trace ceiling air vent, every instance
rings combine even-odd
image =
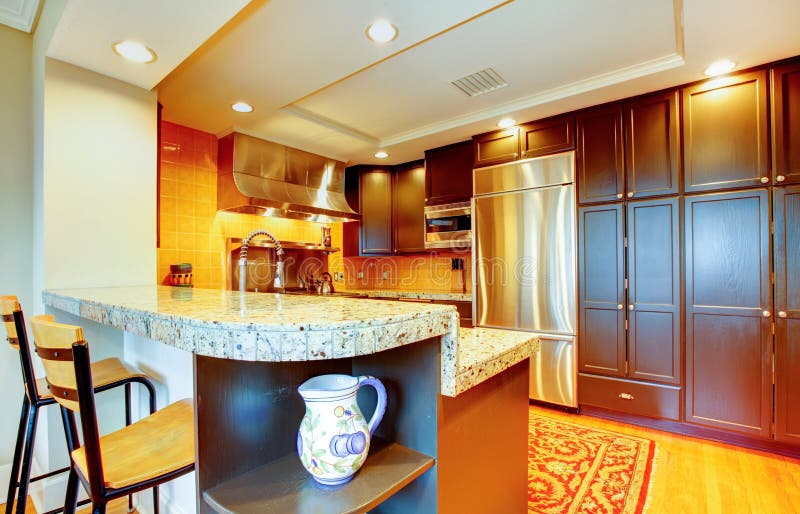
[[[509,85],[493,68],[488,68],[450,82],[456,87],[468,96],[473,97],[503,88]]]

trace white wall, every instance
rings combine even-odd
[[[33,158],[31,116],[32,110],[31,75],[32,37],[28,34],[0,25],[0,139],[0,220],[3,226],[3,235],[0,247],[0,295],[17,295],[24,308],[33,308],[32,277],[32,222]],[[23,392],[18,355],[5,341],[4,335],[0,340],[0,411],[4,414],[0,418],[0,486],[6,487],[16,436],[16,430]]]
[[[156,200],[157,100],[156,94],[60,61],[48,59],[46,65],[44,116],[44,174],[43,191],[44,289],[57,288],[153,284],[156,276]]]

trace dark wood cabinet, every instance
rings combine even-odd
[[[519,129],[515,127],[507,129],[479,135],[473,137],[474,151],[474,167],[479,167],[509,162],[519,158]]]
[[[520,151],[521,158],[531,158],[575,149],[575,139],[574,118],[570,116],[560,116],[562,117],[548,119],[524,124],[519,127]]]
[[[425,151],[425,205],[438,205],[458,202],[469,201],[473,192],[473,141],[462,142]]]
[[[710,194],[685,198],[686,328],[686,420],[692,423],[762,437],[769,437],[772,411],[771,354],[770,220],[769,193],[765,188],[742,192]]]
[[[800,444],[800,186],[774,189],[774,212],[775,228],[774,241],[775,263],[775,382],[776,409],[775,414],[775,438],[780,441]]]
[[[387,255],[392,254],[392,188],[393,174],[391,169],[385,168],[361,169],[359,183],[359,200],[362,217],[360,224],[360,253],[368,255]]]
[[[685,192],[707,191],[757,186],[770,183],[767,96],[767,72],[762,70],[709,80],[683,89],[683,133]]]
[[[625,157],[627,199],[675,194],[679,193],[680,147],[679,130],[679,104],[677,91],[670,91],[625,102],[624,111]]]
[[[623,124],[621,104],[614,104],[579,112],[576,117],[577,141],[576,158],[577,170],[578,204],[612,201],[623,198],[624,188]]]
[[[393,200],[394,221],[393,226],[393,250],[395,254],[424,252],[425,230],[424,212],[425,202],[425,177],[426,173],[424,160],[397,166],[394,175]]]
[[[772,70],[772,94],[771,98],[772,108],[773,180],[778,184],[800,183],[800,61],[789,64],[778,66]]]
[[[680,285],[680,258],[679,209],[678,198],[631,202],[627,205],[628,263],[628,377],[637,379],[679,384],[681,380]]]
[[[579,258],[580,321],[579,354],[579,371],[620,377],[625,375],[626,349],[624,298],[624,235],[623,204],[597,206],[578,208],[579,226],[578,254]]]

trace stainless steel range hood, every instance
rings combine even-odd
[[[344,163],[324,157],[239,133],[232,133],[219,140],[217,206],[219,211],[236,212],[321,222],[358,221],[362,216],[351,209],[345,198]]]

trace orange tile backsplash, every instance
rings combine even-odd
[[[471,292],[471,257],[469,253],[437,253],[439,254],[383,257],[349,257],[344,259],[345,284],[348,289],[367,289],[439,292],[462,292],[462,271],[451,271],[451,258],[464,258],[466,279],[466,291]],[[357,276],[360,271],[363,277]]]
[[[158,281],[165,284],[169,283],[169,265],[184,262],[192,263],[195,288],[223,288],[226,284],[224,265],[226,258],[226,238],[243,237],[253,230],[266,228],[283,241],[317,242],[320,238],[320,224],[311,222],[224,212],[218,213],[216,207],[217,181],[217,138],[212,134],[169,122],[162,121],[160,196],[160,245],[158,251]],[[471,266],[469,254],[446,254],[388,257],[357,257],[343,258],[342,251],[329,255],[328,268],[331,272],[344,272],[346,289],[391,289],[448,292],[460,290],[460,271],[451,271],[451,257],[463,257],[466,265],[467,289],[471,291]],[[342,223],[330,223],[333,246],[341,248],[343,240]],[[363,278],[358,278],[358,272],[363,272]]]

